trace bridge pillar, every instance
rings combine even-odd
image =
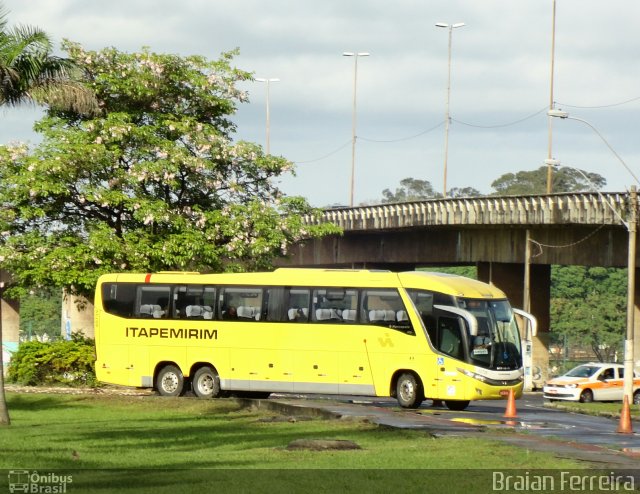
[[[94,338],[94,307],[92,302],[81,296],[71,295],[67,293],[63,289],[62,297],[61,332],[63,338],[70,339],[72,333],[82,333],[85,337]]]
[[[537,336],[533,338],[533,386],[540,389],[549,376],[549,355],[550,301],[550,265],[544,265],[532,264],[530,274],[531,298],[530,312],[538,319],[538,331]],[[479,280],[492,284],[499,288],[506,293],[514,307],[523,307],[524,287],[524,264],[511,263],[479,262],[477,268]]]
[[[7,299],[2,295],[1,308],[2,317],[0,322],[2,327],[2,347],[0,350],[0,356],[5,364],[10,360],[11,354],[17,350],[19,339],[19,327],[20,323],[19,312],[19,300]],[[5,271],[0,269],[0,280],[6,284],[9,280],[9,274]],[[5,366],[5,371],[8,369]]]

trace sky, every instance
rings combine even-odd
[[[466,23],[452,32],[449,140],[446,187],[473,187],[484,193],[492,192],[491,183],[503,174],[540,168],[548,156],[548,108],[550,104],[553,0],[312,0],[180,0],[3,0],[11,24],[35,25],[47,32],[58,45],[65,37],[92,51],[110,47],[132,53],[146,46],[155,52],[218,58],[222,52],[240,48],[233,64],[259,78],[279,78],[269,85],[270,151],[296,163],[296,176],[283,177],[279,183],[285,194],[305,196],[313,206],[348,205],[350,200],[352,157],[352,129],[355,63],[342,52],[369,52],[369,57],[358,57],[354,204],[381,202],[383,189],[395,190],[405,177],[429,181],[441,193],[444,183],[445,135],[449,30],[436,27],[435,23]],[[603,175],[607,181],[604,191],[623,191],[637,184],[627,167],[640,176],[640,62],[640,37],[637,33],[640,3],[635,0],[556,0],[554,105],[587,122],[554,119],[552,126],[552,156],[564,165]],[[236,138],[266,145],[267,84],[254,81],[242,85],[249,92],[250,102],[241,105],[233,119],[237,125]],[[0,110],[0,144],[40,139],[30,130],[42,111],[25,107]]]

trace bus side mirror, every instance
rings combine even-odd
[[[524,318],[528,322],[531,329],[531,334],[530,332],[531,337],[537,336],[537,321],[536,317],[531,314],[520,309],[512,308],[513,312],[518,315]]]

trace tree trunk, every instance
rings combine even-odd
[[[5,395],[4,376],[4,364],[2,354],[3,342],[2,333],[2,307],[3,301],[2,294],[4,282],[0,282],[0,426],[6,426],[10,425],[10,419]]]

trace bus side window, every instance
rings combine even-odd
[[[177,319],[200,319],[209,320],[213,318],[213,313],[215,306],[215,287],[205,287],[201,285],[183,285],[174,288],[174,298],[173,317]]]
[[[136,294],[136,284],[130,283],[105,283],[102,287],[103,308],[107,313],[125,318],[129,318],[133,317]]]
[[[142,318],[165,319],[169,317],[170,303],[170,294],[171,290],[169,286],[147,285],[138,285],[136,300],[135,317]]]
[[[285,307],[286,309],[286,320],[292,322],[307,322],[309,319],[309,312],[310,290],[307,289],[292,288],[288,290],[288,300]]]
[[[219,318],[225,320],[237,320],[246,322],[253,321],[259,321],[263,319],[262,300],[263,302],[263,290],[254,286],[249,287],[226,287],[220,289],[219,302]]]
[[[360,322],[383,326],[411,335],[415,335],[405,306],[397,290],[395,289],[373,289],[369,290],[364,290],[362,300],[360,312],[363,320]]]
[[[312,322],[329,323],[333,324],[346,322],[353,323],[356,319],[356,312],[358,300],[358,291],[354,289],[338,288],[323,288],[313,290],[311,317]]]

